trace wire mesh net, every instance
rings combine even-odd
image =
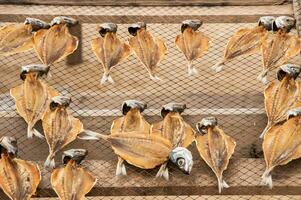
[[[203,58],[199,59],[192,64],[200,71],[198,76],[187,76],[187,63],[184,56],[176,47],[174,43],[176,35],[180,34],[180,23],[167,24],[162,16],[160,23],[148,23],[147,29],[156,37],[162,38],[166,43],[169,52],[159,65],[159,76],[162,81],[155,82],[149,79],[148,73],[136,57],[132,55],[124,62],[116,66],[111,73],[116,84],[100,85],[100,80],[103,73],[103,69],[91,49],[91,40],[99,36],[97,31],[98,25],[91,18],[82,16],[84,22],[71,29],[71,33],[79,37],[80,43],[78,50],[65,60],[51,66],[51,78],[46,79],[47,83],[55,88],[62,94],[69,94],[72,98],[70,109],[73,115],[81,119],[86,129],[102,133],[109,134],[113,119],[121,115],[120,107],[124,100],[135,99],[148,103],[148,108],[144,113],[146,120],[151,123],[161,120],[160,115],[161,106],[170,102],[187,103],[187,108],[183,114],[186,121],[194,127],[196,123],[206,116],[212,115],[217,117],[221,128],[235,139],[237,143],[234,156],[225,175],[228,182],[235,186],[257,186],[265,166],[263,159],[249,159],[256,157],[261,157],[261,141],[258,137],[266,124],[266,117],[264,113],[262,91],[264,86],[255,79],[261,70],[261,58],[259,54],[240,58],[228,63],[220,73],[213,73],[210,68],[222,57],[224,48],[231,35],[240,28],[256,26],[256,23],[206,23],[199,29],[211,39],[209,51]],[[127,165],[128,176],[124,178],[115,178],[115,167],[117,160],[108,142],[102,141],[84,141],[76,140],[65,148],[86,148],[89,152],[87,160],[82,164],[98,177],[97,188],[103,188],[92,190],[91,195],[97,196],[108,195],[117,190],[124,190],[124,194],[151,194],[152,190],[147,193],[146,187],[157,187],[156,192],[164,193],[164,187],[170,188],[174,186],[196,186],[190,190],[198,190],[197,187],[216,186],[216,179],[210,168],[201,160],[194,145],[190,147],[196,162],[190,179],[172,166],[170,170],[172,180],[168,182],[154,178],[158,169],[152,170],[143,170]],[[27,139],[25,122],[16,112],[14,102],[9,93],[10,89],[22,83],[19,77],[20,67],[28,64],[41,63],[33,50],[28,52],[1,58],[0,63],[1,78],[0,85],[0,116],[1,135],[13,135],[18,139],[19,155],[22,159],[37,161],[41,166],[48,155],[48,146],[45,141],[37,138]],[[52,20],[49,16],[40,15],[44,11],[54,15],[64,15],[69,14],[75,16],[81,13],[93,13],[100,12],[103,8],[104,15],[112,10],[118,14],[118,8],[88,7],[41,6],[37,7],[29,7],[28,14],[36,14],[42,19]],[[293,165],[288,165],[286,173],[277,172],[275,178],[278,184],[300,185],[297,173],[291,169]],[[56,196],[51,189],[49,178],[49,172],[42,168],[43,180],[39,188],[50,188],[46,190],[39,190],[36,196]],[[166,8],[148,9],[132,8],[132,14],[140,13],[158,15],[163,12],[175,12],[181,14],[181,10],[170,11]],[[118,25],[118,35],[123,41],[127,41],[130,36],[127,31],[128,23],[132,22],[130,16]],[[23,12],[15,19],[10,20],[19,22],[26,18],[27,14]],[[162,199],[174,199],[175,196],[165,197],[156,196],[143,198]],[[200,199],[196,196],[178,196],[177,199]],[[203,196],[202,199],[219,199],[219,196]],[[244,196],[245,199],[256,199],[256,196]],[[272,72],[269,77],[272,81],[276,73]],[[127,191],[126,187],[135,187],[131,192]],[[62,154],[57,154],[56,159],[58,163]],[[42,132],[41,124],[37,123],[37,128]],[[296,57],[292,62],[301,63]],[[111,197],[99,197],[96,199],[106,199]],[[108,16],[104,22],[111,21]],[[0,12],[9,12],[9,8]],[[288,174],[294,174],[293,180]],[[124,199],[130,199],[134,197],[124,197]],[[236,199],[230,196],[226,199]],[[173,191],[178,189],[169,189]]]

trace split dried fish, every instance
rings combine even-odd
[[[279,72],[278,70],[277,76],[279,81],[278,83],[272,82],[265,88],[264,93],[265,101],[264,99],[266,114],[267,112],[268,121],[267,125],[259,138],[263,138],[269,128],[278,123],[285,120],[287,111],[294,108],[301,106],[301,100],[300,83],[295,80],[300,73],[301,67],[298,65],[291,64],[281,65]]]
[[[149,134],[138,132],[116,133],[109,135],[104,135],[95,133],[91,134],[91,133],[82,132],[79,136],[80,139],[91,140],[96,140],[103,139],[111,143],[112,148],[117,156],[121,158],[130,164],[143,169],[152,169],[160,165],[165,164],[169,160],[173,163],[182,171],[187,174],[190,174],[193,164],[192,155],[190,151],[183,147],[179,147],[173,148],[170,141],[158,134]]]
[[[293,35],[289,34],[290,30],[295,26],[295,19],[290,17],[285,16],[281,16],[276,18],[275,23],[275,29],[276,33],[271,33],[262,38],[262,49],[261,47],[263,65],[263,69],[259,76],[258,75],[258,80],[262,81],[264,84],[268,84],[267,75],[268,71],[275,69],[282,65],[287,63],[293,57],[300,53],[301,47],[301,39],[297,35]]]
[[[33,47],[32,36],[33,38],[33,32],[37,31],[40,29],[44,30],[50,27],[49,24],[41,20],[33,18],[26,18],[24,24],[9,24],[4,26],[0,28],[0,55],[5,56],[12,55],[18,53],[25,52],[31,50]]]
[[[154,38],[150,32],[146,30],[146,24],[143,22],[139,22],[129,26],[128,30],[129,32],[133,37],[129,39],[129,42],[130,46],[134,53],[147,70],[151,79],[154,80],[160,80],[160,79],[156,74],[158,70],[158,65],[160,62],[164,57],[167,52],[167,48],[165,44],[162,40],[158,38]]]
[[[196,136],[196,142],[197,148],[202,158],[213,171],[218,179],[218,189],[220,194],[223,188],[228,188],[229,186],[223,179],[223,173],[227,168],[230,159],[234,151],[236,144],[233,138],[229,136],[221,129],[217,125],[217,119],[214,117],[208,117],[201,120],[197,125],[197,129],[201,135]]]
[[[62,96],[53,97],[49,107],[43,117],[42,121],[45,137],[47,141],[49,148],[49,154],[45,163],[45,167],[51,168],[51,169],[55,167],[55,163],[54,158],[57,152],[59,151],[68,144],[75,140],[80,132],[83,131],[83,125],[79,119],[75,118],[69,113],[68,108],[71,101],[70,97]]]
[[[51,184],[53,188],[58,196],[60,200],[84,200],[86,195],[93,187],[97,181],[97,180],[92,174],[82,167],[80,165],[81,161],[84,159],[88,152],[84,149],[71,149],[64,152],[63,157],[63,163],[65,166],[60,168],[54,169],[51,175]]]
[[[71,54],[77,49],[78,45],[78,38],[70,34],[68,26],[74,25],[78,23],[77,21],[71,18],[61,16],[53,19],[50,24],[51,28],[47,30],[43,29],[35,33],[33,38],[34,46],[36,52],[41,62],[47,66],[49,66],[54,63],[62,60],[66,57]]]
[[[264,16],[259,19],[258,26],[257,26],[253,28],[243,28],[238,31],[231,37],[226,46],[224,54],[222,61],[219,62],[215,65],[212,68],[213,71],[218,72],[222,70],[223,65],[232,60],[244,55],[251,55],[255,53],[260,52],[260,49],[262,45],[262,38],[268,35],[268,31],[271,31],[273,28],[273,24],[275,20],[275,17],[269,16]]]
[[[277,166],[286,164],[293,160],[301,157],[301,150],[300,146],[301,140],[301,107],[288,111],[287,115],[287,119],[284,123],[280,123],[273,126],[268,130],[264,138],[263,145],[262,144],[266,165],[266,169],[262,176],[262,183],[272,188],[272,178],[271,171]]]
[[[47,74],[49,70],[46,66],[35,64],[30,65],[22,66],[20,77],[24,82],[20,85],[10,90],[10,95],[14,98],[18,114],[25,120],[28,125],[27,132],[27,137],[32,139],[33,135],[41,138],[45,137],[34,128],[35,124],[42,118],[50,103],[52,97],[59,95],[59,93],[53,88],[42,81],[40,77]]]
[[[16,158],[17,150],[17,142],[15,138],[11,137],[5,137],[0,138],[0,152],[1,156],[0,161],[0,177],[1,175],[0,184],[1,188],[8,197],[12,200],[27,200],[31,199],[31,196],[35,194],[38,186],[41,180],[41,174],[39,169],[37,165],[32,162],[23,160]]]
[[[103,76],[101,80],[101,84],[103,84],[107,82],[114,83],[114,82],[110,74],[111,69],[117,65],[118,64],[124,61],[131,53],[130,46],[119,39],[116,34],[117,30],[117,25],[113,23],[105,23],[100,26],[100,28],[99,32],[101,36],[92,40],[91,44],[92,48],[92,50],[96,56],[98,60],[102,64],[104,72]]]
[[[198,72],[196,68],[192,66],[192,62],[197,59],[200,58],[208,51],[209,47],[209,43],[210,39],[204,34],[201,32],[197,31],[200,26],[201,28],[202,22],[199,20],[186,20],[182,22],[181,30],[182,34],[176,36],[175,43],[179,50],[184,54],[186,59],[188,63],[188,75],[194,75],[198,74]]]

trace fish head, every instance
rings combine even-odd
[[[186,20],[182,22],[181,28],[181,32],[183,33],[185,29],[190,28],[194,31],[198,30],[198,28],[202,26],[203,22],[202,21],[197,19],[192,19],[194,20]]]
[[[180,115],[186,108],[186,104],[182,103],[177,103],[171,102],[173,103],[169,103],[163,106],[162,105],[161,113],[161,117],[163,118],[170,112],[178,112]]]
[[[69,96],[65,96],[61,95],[60,96],[56,96],[52,98],[50,105],[50,110],[53,111],[54,111],[59,108],[60,109],[64,109],[68,107],[69,107],[69,106],[71,102],[71,98]]]
[[[112,33],[116,33],[117,31],[118,26],[114,23],[104,23],[102,24],[101,24],[99,29],[99,33],[103,38],[106,34],[107,33],[111,32]]]
[[[46,21],[39,20],[41,19],[31,18],[26,18],[24,22],[25,25],[30,24],[32,27],[32,32],[35,32],[41,29],[48,29],[50,28],[50,24],[45,22]]]
[[[274,30],[274,23],[276,18],[272,16],[262,16],[264,17],[260,17],[258,22],[258,26],[262,26],[263,27],[267,30],[269,31]]]
[[[78,165],[79,164],[84,160],[88,153],[89,152],[85,149],[69,149],[71,150],[64,151],[62,157],[62,163],[65,164],[66,164],[71,160],[75,161]]]
[[[0,139],[0,156],[3,153],[7,153],[11,155],[17,155],[18,149],[17,145],[17,141],[16,138],[7,136],[5,136]]]
[[[301,116],[301,107],[297,107],[297,108],[292,109],[287,112],[287,120],[289,120],[291,118]]]
[[[290,32],[291,29],[295,27],[296,21],[293,17],[285,16],[280,16],[275,19],[275,26],[276,30],[284,30],[286,32]]]
[[[147,107],[147,104],[140,101],[134,100],[127,100],[122,103],[121,110],[123,115],[126,115],[128,111],[130,111],[132,109],[140,109],[138,110],[142,113]]]
[[[201,121],[196,124],[196,128],[200,134],[206,134],[207,132],[207,128],[216,126],[217,124],[217,118],[216,118],[212,116],[210,117],[206,117],[201,120]]]
[[[287,75],[292,78],[295,79],[298,77],[301,71],[301,66],[296,64],[286,64],[281,66],[280,67],[280,68],[277,73],[277,79],[280,81]]]
[[[138,22],[130,25],[129,24],[128,31],[132,36],[136,36],[137,35],[137,31],[141,29],[146,29],[146,23],[144,22]]]
[[[58,16],[56,17],[50,22],[50,26],[52,26],[62,24],[66,24],[68,27],[73,26],[78,24],[78,20],[75,19],[70,17],[62,16]]]
[[[190,174],[191,170],[193,166],[193,158],[191,153],[187,148],[181,147],[176,147],[170,152],[169,157],[170,161],[178,167],[182,172],[186,174]]]
[[[27,77],[31,79],[33,78],[35,79],[48,74],[50,68],[45,65],[39,64],[29,64],[31,65],[22,66],[21,69],[20,78],[24,81]]]

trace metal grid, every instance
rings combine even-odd
[[[174,39],[180,32],[180,23],[168,24],[161,18],[163,23],[149,23],[148,28],[155,36],[164,39],[168,48],[168,53],[159,66],[158,76],[162,79],[159,83],[150,80],[146,71],[135,56],[131,55],[125,62],[115,67],[112,71],[112,75],[115,85],[99,85],[103,71],[101,65],[97,60],[91,49],[90,43],[93,38],[98,37],[97,29],[98,25],[86,15],[84,22],[79,27],[71,29],[72,34],[80,36],[80,49],[64,61],[54,64],[51,68],[52,78],[45,81],[64,94],[70,94],[72,98],[71,110],[73,114],[81,119],[86,129],[108,134],[113,119],[121,115],[120,106],[123,101],[129,99],[136,99],[148,103],[148,108],[145,112],[146,119],[151,123],[161,120],[159,116],[161,105],[174,101],[186,103],[188,108],[183,114],[187,122],[193,126],[205,116],[212,115],[217,117],[220,125],[226,133],[234,137],[237,143],[234,156],[225,175],[230,185],[239,186],[257,186],[264,168],[264,163],[262,159],[253,159],[261,149],[261,141],[258,137],[266,125],[266,117],[264,113],[262,91],[264,86],[255,79],[261,70],[261,62],[260,55],[255,55],[238,59],[228,63],[222,72],[216,74],[210,69],[222,56],[225,45],[231,35],[241,27],[253,27],[256,23],[206,23],[199,29],[211,38],[209,51],[202,59],[198,59],[194,64],[200,72],[198,76],[188,77],[184,56],[175,46]],[[120,180],[114,176],[117,159],[107,142],[83,141],[77,140],[65,148],[86,148],[89,152],[88,160],[84,163],[99,179],[97,186],[105,188],[125,188],[126,194],[126,187],[187,186],[193,185],[203,187],[216,185],[215,177],[209,168],[201,161],[197,161],[190,179],[172,167],[170,171],[172,179],[170,183],[160,180],[153,180],[157,170],[142,170],[127,165],[129,177]],[[17,138],[20,150],[19,156],[24,159],[38,161],[41,166],[48,153],[48,146],[45,141],[36,138],[29,140],[26,136],[26,124],[15,111],[14,101],[9,94],[9,89],[23,83],[19,78],[20,66],[35,63],[40,63],[34,51],[24,53],[2,58],[0,62],[1,79],[0,84],[0,135],[12,135]],[[56,14],[62,14],[93,13],[93,7],[59,7],[43,6],[43,8]],[[118,24],[118,34],[124,42],[130,37],[127,31],[128,21],[122,24]],[[296,179],[287,179],[286,174],[279,173],[284,177],[278,177],[281,184],[300,185]],[[40,187],[49,189],[49,172],[43,170],[43,180]],[[49,190],[38,191],[38,196],[54,196],[53,191]],[[196,160],[201,160],[193,144],[191,149]],[[31,14],[36,11],[43,12],[34,6],[27,12]],[[102,190],[96,190],[91,193],[96,196],[103,195]],[[20,14],[16,21],[24,20],[26,15]],[[162,10],[158,8],[153,15],[160,14]],[[156,197],[155,199],[169,199],[174,197]],[[270,75],[270,81],[275,77],[273,71]],[[203,199],[220,199],[208,196]],[[300,59],[295,58],[293,62],[300,63]],[[55,158],[59,162],[61,153]],[[181,200],[187,197],[176,197]],[[181,13],[179,9],[173,13]],[[105,11],[109,14],[110,7]],[[81,59],[75,58],[81,54]],[[36,127],[41,130],[41,124]],[[144,193],[142,189],[137,194]],[[106,21],[111,21],[109,16]],[[144,8],[138,11],[143,12]],[[198,197],[188,197],[194,199]]]

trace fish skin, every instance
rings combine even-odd
[[[266,169],[263,176],[263,183],[269,185],[272,189],[272,181],[271,172],[274,167],[281,165],[285,165],[293,160],[301,157],[301,134],[300,136],[301,130],[301,117],[300,116],[289,119],[282,124],[282,123],[277,124],[271,127],[267,132],[264,139],[262,146],[264,154],[266,165]]]
[[[49,148],[49,154],[45,163],[45,167],[53,168],[54,162],[54,158],[55,154],[67,145],[76,139],[78,134],[83,131],[83,125],[79,119],[75,118],[69,114],[68,109],[59,107],[52,111],[48,108],[42,119],[42,124],[46,140],[48,144]]]
[[[151,78],[152,79],[158,79],[158,77],[156,77],[156,73],[158,69],[157,65],[159,64],[164,57],[167,51],[167,48],[165,44],[162,40],[158,38],[154,38],[151,33],[143,28],[138,30],[137,31],[137,35],[129,39],[129,44],[134,53],[147,70],[148,71]]]
[[[78,166],[75,161],[71,160],[66,164],[68,165],[65,166],[60,168],[54,169],[54,170],[51,175],[51,184],[54,190],[61,200],[84,200],[86,195],[93,187],[96,184],[97,180],[93,175],[82,167]]]
[[[71,54],[77,49],[79,41],[77,37],[71,35],[68,28],[67,24],[59,24],[57,25],[53,25],[50,29],[46,30],[43,29],[38,31],[34,34],[33,41],[35,50],[38,56],[42,63],[48,66],[54,63],[58,62],[62,60],[66,57]]]
[[[25,120],[28,125],[28,136],[30,139],[33,135],[32,134],[33,128],[37,121],[39,121],[43,116],[53,96],[57,96],[59,94],[56,90],[39,79],[37,74],[31,72],[27,74],[23,84],[11,89],[10,94],[14,99],[16,103],[16,108],[19,115]]]
[[[264,93],[264,101],[266,113],[268,118],[268,122],[266,127],[262,134],[261,133],[261,138],[263,138],[269,128],[278,123],[282,121],[286,120],[286,115],[287,111],[297,107],[301,107],[300,83],[286,75],[279,83],[272,82],[265,88]]]
[[[39,169],[37,165],[31,162],[15,158],[11,158],[8,154],[2,154],[0,161],[0,173],[1,177],[0,182],[0,186],[6,195],[12,200],[27,200],[31,199],[31,196],[35,194],[37,188],[41,180],[41,174]]]
[[[236,143],[233,138],[224,133],[224,131],[217,126],[207,128],[207,133],[203,135],[196,135],[196,145],[200,155],[202,158],[212,170],[215,174],[218,180],[219,192],[220,194],[223,187],[229,187],[223,179],[223,173],[227,168],[230,159],[234,152],[235,147]]]
[[[13,55],[14,54],[28,51],[32,49],[33,48],[32,35],[33,37],[32,30],[32,26],[30,25],[18,24],[10,24],[5,26],[0,29],[0,55],[5,56]]]
[[[129,45],[123,42],[117,37],[115,33],[109,32],[105,34],[104,39],[103,37],[99,37],[92,40],[91,44],[93,53],[95,54],[99,62],[102,64],[104,72],[104,76],[108,77],[110,74],[111,69],[117,65],[117,64],[121,63],[131,54],[131,50]]]

